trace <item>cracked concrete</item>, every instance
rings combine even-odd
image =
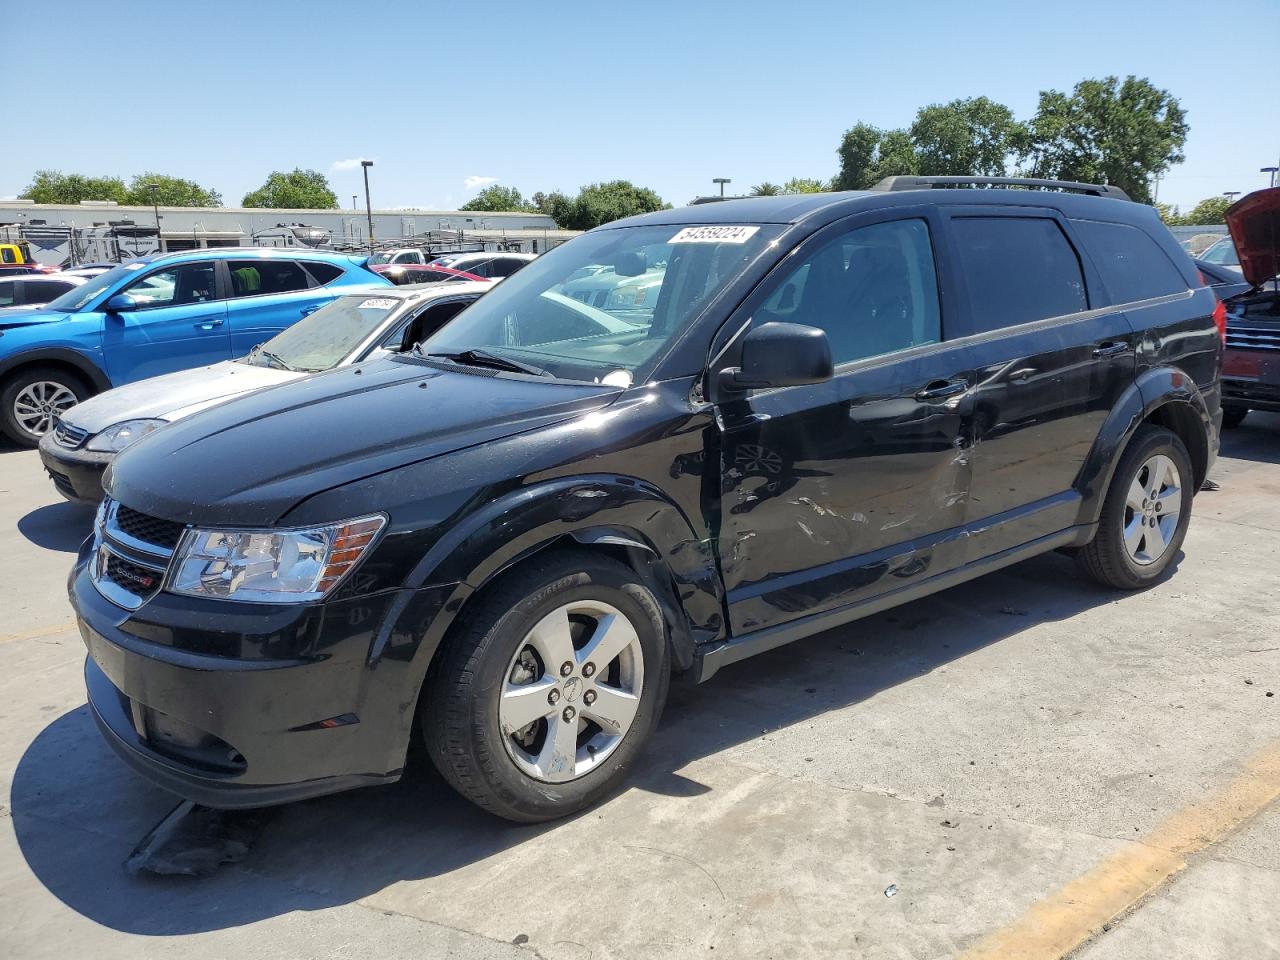
[[[532,828],[498,822],[457,799],[433,773],[421,770],[402,783],[279,809],[245,862],[204,879],[128,877],[121,864],[138,839],[174,802],[129,773],[103,746],[83,706],[81,642],[68,618],[63,579],[91,514],[58,501],[32,452],[0,451],[0,777],[4,792],[0,823],[0,955],[127,957],[540,957],[550,960],[694,957],[938,958],[959,955],[1117,854],[1141,849],[1156,826],[1233,780],[1249,756],[1280,738],[1280,418],[1255,414],[1231,435],[1215,475],[1223,488],[1200,496],[1177,574],[1144,594],[1108,594],[1078,579],[1064,556],[1049,555],[934,597],[724,669],[703,688],[675,690],[659,736],[627,788],[602,805],[564,822]],[[1272,804],[1225,840],[1191,855],[1184,870],[1076,951],[1087,959],[1280,957],[1280,815]]]

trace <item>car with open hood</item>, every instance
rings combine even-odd
[[[154,432],[120,453],[104,476],[106,495],[68,584],[87,652],[85,673],[90,709],[107,743],[142,776],[182,796],[218,807],[261,806],[399,778],[415,735],[450,785],[487,810],[517,822],[569,814],[607,795],[634,764],[655,729],[674,672],[705,682],[724,666],[1057,548],[1074,552],[1083,574],[1113,589],[1141,589],[1170,574],[1216,451],[1222,342],[1212,293],[1156,214],[1110,186],[1000,178],[899,177],[868,191],[732,200],[622,219],[565,242],[503,281],[412,350],[318,374],[208,408]],[[627,303],[585,304],[561,291],[597,267],[653,284],[643,318]]]
[[[1233,204],[1226,213],[1236,265],[1226,267],[1243,276],[1243,284],[1221,286],[1227,333],[1222,376],[1224,427],[1236,428],[1252,409],[1280,411],[1280,277],[1280,186],[1250,193]]]
[[[95,396],[63,412],[39,443],[40,457],[56,489],[67,499],[96,504],[102,497],[101,477],[110,461],[123,449],[160,427],[229,399],[331,369],[410,349],[493,286],[490,281],[406,286],[390,290],[380,285],[346,288],[348,292],[238,358],[132,383]]]

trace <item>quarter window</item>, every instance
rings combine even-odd
[[[318,284],[322,286],[331,282],[342,274],[342,269],[334,264],[321,262],[306,261],[304,266]]]
[[[1125,303],[1185,292],[1189,286],[1171,260],[1150,236],[1140,229],[1122,224],[1093,221],[1073,221],[1074,228],[1086,246],[1114,303]]]
[[[1044,218],[990,217],[961,217],[952,221],[957,243],[958,257],[969,299],[968,329],[957,331],[960,335],[980,333],[1078,312],[1088,308],[1079,258],[1055,220]]]
[[[935,268],[928,227],[924,220],[914,219],[875,224],[855,229],[822,245],[792,270],[755,315],[755,323],[777,320],[805,324],[823,329],[827,333],[835,363],[843,363],[936,342],[940,339],[940,315]]]
[[[135,299],[140,309],[174,306],[216,300],[215,265],[212,260],[173,267],[150,274],[128,288],[127,293]]]
[[[237,298],[293,292],[307,289],[310,285],[308,275],[297,262],[286,260],[246,260],[234,259],[227,262],[232,281],[232,296]]]

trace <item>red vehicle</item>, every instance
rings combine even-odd
[[[1227,210],[1226,221],[1237,250],[1246,287],[1243,292],[1224,291],[1223,302],[1226,309],[1226,348],[1223,361],[1222,381],[1224,428],[1237,427],[1251,409],[1280,411],[1280,277],[1280,186],[1250,193]]]
[[[397,285],[445,282],[478,281],[488,282],[488,278],[481,277],[467,272],[436,265],[400,264],[373,264],[369,268]]]

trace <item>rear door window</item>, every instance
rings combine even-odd
[[[499,277],[506,277],[510,276],[525,265],[526,261],[517,258],[505,257],[496,259],[492,265],[492,276]]]
[[[47,303],[55,299],[67,290],[72,285],[50,280],[29,280],[24,281],[23,303],[35,303],[40,304]]]
[[[1072,221],[1074,229],[1090,253],[1113,303],[1126,303],[1181,293],[1188,289],[1188,284],[1171,260],[1153,239],[1140,229],[1124,224],[1095,221]]]
[[[246,260],[234,259],[227,262],[232,282],[232,296],[237,298],[286,293],[309,289],[310,283],[308,275],[297,262],[286,260]]]
[[[12,280],[0,281],[0,307],[10,306],[15,304],[17,295],[17,285],[18,281]]]
[[[1056,221],[1049,218],[1019,217],[978,217],[958,216],[951,221],[960,268],[969,299],[969,316],[951,336],[973,335],[1087,310],[1085,286],[1079,257]]]

